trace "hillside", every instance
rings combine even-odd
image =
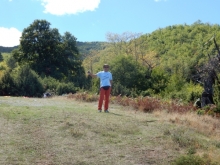
[[[85,57],[89,55],[91,51],[99,51],[105,49],[108,44],[109,43],[103,42],[83,42],[77,41],[77,46],[79,50],[79,53],[84,57]],[[9,53],[13,50],[17,48],[18,48],[18,46],[10,47],[6,47],[0,46],[0,52],[5,53]]]
[[[13,50],[17,48],[19,46],[10,47],[6,47],[0,46],[0,52],[5,53],[9,53]]]
[[[198,73],[199,70],[203,70],[203,66],[208,63],[210,59],[214,59],[218,53],[218,52],[213,42],[213,37],[214,35],[218,45],[220,45],[220,26],[218,25],[205,24],[199,21],[198,21],[190,25],[174,25],[158,29],[149,34],[139,34],[131,33],[115,34],[109,33],[107,40],[110,42],[77,42],[77,46],[81,57],[79,57],[82,63],[83,68],[80,70],[74,69],[70,72],[75,78],[70,80],[70,83],[80,84],[80,86],[93,92],[98,88],[98,84],[95,80],[87,81],[84,70],[90,70],[96,74],[104,63],[108,63],[111,67],[111,71],[114,76],[114,87],[111,93],[116,96],[120,94],[133,97],[140,96],[154,96],[169,99],[175,99],[182,100],[185,102],[193,102],[200,97],[203,90],[202,83],[200,84],[197,82],[205,78]],[[214,67],[217,79],[220,75],[220,67]],[[66,70],[67,72],[71,70],[65,67],[68,65],[61,65],[63,68],[58,70],[61,71]],[[217,91],[214,99],[217,104],[220,97]],[[79,82],[76,78],[82,76]],[[36,66],[38,69],[39,63],[35,63]],[[220,88],[216,86],[218,92]]]
[[[108,45],[108,43],[106,42],[83,42],[77,41],[77,46],[79,50],[79,52],[82,56],[84,58],[90,55],[91,51],[100,51],[105,49]]]

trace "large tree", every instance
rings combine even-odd
[[[3,57],[0,51],[0,62],[3,61]]]
[[[79,53],[78,49],[76,45],[76,38],[68,32],[66,32],[62,38],[62,49],[63,55],[66,57],[63,59],[66,59],[64,65],[62,65],[61,69],[63,69],[65,71],[67,68],[68,76],[68,81],[70,81],[74,82],[75,85],[81,87],[85,86],[85,82],[86,80],[84,68],[82,66],[82,59]]]
[[[15,58],[21,64],[28,63],[32,69],[42,76],[51,76],[57,79],[64,79],[68,77],[70,70],[74,73],[73,67],[71,66],[75,66],[74,62],[79,59],[79,55],[78,50],[76,46],[76,38],[72,35],[70,33],[66,32],[64,36],[61,36],[56,28],[50,28],[50,23],[45,20],[35,20],[31,25],[23,30],[18,50],[14,51],[13,54]],[[78,60],[77,63],[78,66]]]
[[[114,79],[114,82],[116,82],[129,89],[145,90],[148,89],[149,85],[148,79],[145,78],[146,68],[143,67],[145,66],[142,66],[136,63],[136,61],[130,56],[126,57],[122,56],[118,56],[110,63],[111,67],[111,71],[113,75]]]

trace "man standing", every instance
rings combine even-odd
[[[109,112],[108,107],[109,109],[109,98],[111,90],[112,82],[112,75],[109,71],[109,66],[108,64],[104,64],[103,67],[103,71],[98,72],[97,74],[93,74],[89,72],[88,73],[90,76],[95,78],[96,77],[100,78],[100,93],[98,107],[98,111],[101,112],[102,112],[102,108],[103,100],[105,100],[104,107],[104,112],[108,113]]]

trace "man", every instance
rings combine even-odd
[[[98,72],[97,74],[93,74],[88,71],[88,75],[89,75],[94,78],[96,78],[94,77],[100,78],[100,93],[98,105],[98,112],[102,112],[102,108],[103,100],[105,100],[104,107],[104,112],[108,113],[109,112],[108,107],[109,109],[109,98],[111,90],[112,84],[112,75],[109,71],[109,66],[108,64],[104,64],[103,67],[103,71]]]

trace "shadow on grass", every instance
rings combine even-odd
[[[147,120],[144,122],[155,122],[159,120],[157,120]]]
[[[118,116],[123,116],[123,115],[111,112],[107,113],[110,114]]]

